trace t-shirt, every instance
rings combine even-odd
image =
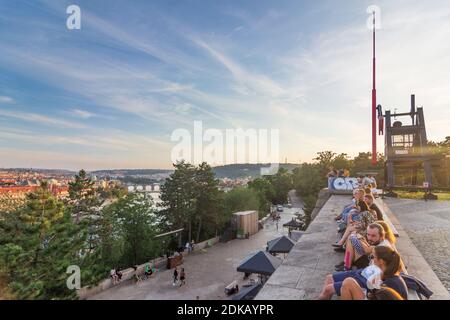
[[[394,290],[398,293],[403,297],[403,299],[407,300],[408,294],[408,290],[406,285],[404,281],[401,277],[396,275],[392,277],[388,278],[383,281],[383,285],[388,287]]]
[[[362,183],[364,187],[372,183],[373,182],[372,179],[371,179],[368,177],[364,177],[362,181]]]
[[[362,270],[361,273],[362,276],[367,279],[367,280],[366,284],[368,289],[379,289],[379,288],[381,284],[381,277],[382,271],[379,267],[374,264],[370,264],[370,265]]]
[[[384,239],[384,240],[380,242],[377,246],[383,246],[388,247],[394,250],[395,250],[390,242],[386,239]]]

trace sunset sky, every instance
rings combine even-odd
[[[30,167],[80,169],[121,168],[171,168],[170,150],[176,145],[170,138],[174,129],[183,128],[193,131],[194,121],[202,121],[205,129],[280,129],[280,161],[298,162],[311,161],[317,151],[330,150],[354,155],[359,151],[370,151],[371,57],[371,31],[366,26],[368,5],[379,5],[381,27],[377,32],[378,103],[385,109],[409,111],[410,94],[415,93],[417,106],[423,106],[429,140],[440,141],[450,134],[450,1],[440,1],[260,1],[182,0],[172,1],[43,1],[19,1],[0,0],[0,167]],[[81,9],[81,30],[68,30],[66,7],[76,3]],[[383,138],[379,137],[378,149],[383,152]]]

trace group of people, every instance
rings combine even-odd
[[[177,267],[175,267],[173,274],[173,287],[179,284],[180,288],[181,286],[186,284],[186,275],[185,270],[183,267],[179,273]]]
[[[112,280],[113,285],[114,285],[120,282],[122,278],[122,273],[116,268],[110,270],[110,276]]]
[[[377,186],[377,182],[374,176],[370,174],[365,174],[367,175],[359,175],[357,178],[358,183],[363,189],[369,188],[374,195],[376,195]],[[330,167],[328,172],[326,176],[328,180],[328,189],[332,189],[332,185],[334,178],[340,177],[341,178],[346,178],[350,177],[350,171],[346,168],[338,170],[337,170],[332,167]]]
[[[195,244],[194,240],[191,240],[191,242],[188,241],[185,246],[185,247],[188,252],[189,253],[193,251],[195,246]]]
[[[368,178],[365,185],[361,180],[361,188],[354,190],[352,200],[335,219],[338,225],[338,232],[340,239],[332,245],[336,251],[345,253],[343,259],[335,266],[336,272],[327,276],[319,298],[323,300],[330,299],[335,293],[343,300],[362,300],[366,299],[379,300],[406,300],[408,296],[408,289],[402,275],[406,270],[401,258],[395,246],[396,238],[388,224],[383,219],[382,213],[374,202],[374,197],[371,191],[372,183]]]
[[[133,267],[134,271],[132,279],[133,279],[135,283],[137,283],[152,276],[156,271],[156,270],[154,266],[150,266],[150,264],[146,264],[144,268],[144,272],[143,277],[139,275],[137,270],[138,266]],[[110,277],[112,280],[112,284],[115,285],[121,281],[122,277],[122,273],[116,268],[110,270]]]
[[[135,283],[137,283],[143,280],[150,278],[156,271],[156,270],[154,266],[150,266],[150,264],[146,264],[144,268],[144,273],[142,277],[138,274],[137,270],[137,266],[134,266],[134,277]]]

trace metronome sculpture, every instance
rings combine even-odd
[[[408,187],[412,189],[424,188],[428,193],[432,187],[432,162],[440,157],[429,152],[427,145],[427,138],[423,108],[415,106],[415,95],[411,95],[411,110],[407,113],[397,113],[391,114],[391,111],[387,110],[384,115],[385,121],[385,167],[386,189],[390,191],[394,188],[402,187],[403,188]],[[401,182],[397,174],[399,171],[410,173],[408,181]],[[411,125],[407,125],[397,120],[397,117],[411,117]],[[424,175],[420,174],[423,179],[421,187],[418,184],[418,173],[423,169]],[[395,196],[395,192],[390,194]]]

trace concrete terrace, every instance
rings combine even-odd
[[[336,224],[333,218],[341,211],[344,206],[350,202],[350,195],[332,195],[322,208],[305,233],[296,244],[282,264],[269,279],[254,300],[263,300],[267,299],[274,300],[306,300],[317,299],[327,274],[334,272],[334,265],[343,260],[343,254],[335,252],[330,245],[337,240]],[[416,276],[424,281],[434,293],[431,299],[450,299],[449,293],[412,242],[396,218],[381,199],[377,199],[378,204],[384,207],[387,215],[398,231],[397,247],[404,260],[410,274]]]
[[[275,223],[270,218],[265,222],[264,228],[248,239],[237,239],[224,243],[219,243],[210,248],[196,251],[186,256],[181,267],[186,269],[186,286],[180,287],[172,287],[172,280],[173,269],[159,271],[151,278],[135,284],[131,281],[126,281],[111,288],[92,296],[87,299],[102,300],[126,300],[130,299],[147,300],[193,300],[198,296],[200,300],[219,300],[230,299],[224,292],[224,288],[234,280],[238,281],[240,287],[250,280],[243,280],[243,274],[236,271],[238,263],[250,253],[257,250],[265,250],[267,241],[271,240],[282,235],[287,235],[287,229],[282,227],[282,224],[292,219],[295,212],[302,209],[294,207],[291,209],[285,208],[278,225],[278,231]],[[250,276],[256,280],[256,275]]]

